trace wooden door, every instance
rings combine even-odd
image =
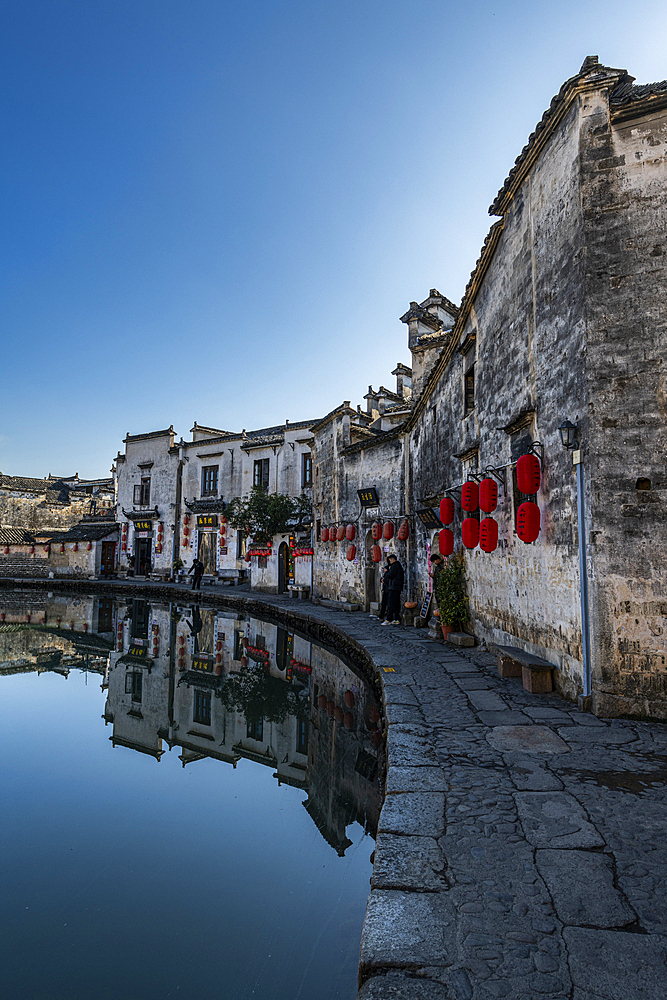
[[[111,541],[103,541],[101,548],[101,576],[108,576],[114,573],[115,567],[115,553],[116,543]]]

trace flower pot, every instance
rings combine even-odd
[[[441,626],[443,638],[446,641],[450,633],[454,632],[454,627],[450,625],[446,625],[442,624]]]

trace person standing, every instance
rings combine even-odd
[[[204,564],[196,557],[189,572],[194,574],[193,577],[192,590],[201,590],[201,582],[204,571]]]
[[[387,620],[382,623],[384,625],[400,625],[400,599],[404,581],[404,571],[396,556],[392,553],[388,558],[389,566],[385,578],[385,584],[388,592],[387,609]]]
[[[387,608],[388,593],[386,581],[386,575],[388,571],[389,565],[387,560],[381,570],[380,576],[381,594],[381,602],[378,616],[371,614],[370,618],[378,618],[381,625],[384,621],[386,616]]]

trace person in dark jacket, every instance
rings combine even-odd
[[[400,599],[404,581],[404,571],[396,556],[392,554],[388,556],[389,568],[385,577],[385,585],[388,593],[387,612],[387,619],[382,625],[396,625],[400,624]]]
[[[194,574],[193,577],[192,590],[199,590],[201,587],[201,582],[204,571],[204,564],[196,557],[189,572]]]

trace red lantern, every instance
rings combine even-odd
[[[450,525],[454,519],[455,513],[455,506],[454,501],[451,497],[446,497],[440,501],[439,510],[439,519],[443,525]]]
[[[354,694],[351,690],[347,690],[344,695],[344,700],[346,707],[350,708],[354,707],[355,701]]]
[[[185,514],[184,517],[184,524],[189,524],[190,519],[190,515],[189,514]]]
[[[346,712],[343,717],[343,721],[344,727],[348,730],[352,730],[354,725],[354,720],[352,712]]]
[[[478,545],[479,539],[479,522],[474,518],[465,518],[462,523],[462,538],[464,546],[469,549],[473,549]]]
[[[92,550],[92,543],[93,542],[89,541],[87,546],[87,550],[90,551]]]
[[[444,528],[440,530],[438,535],[439,551],[442,556],[448,556],[452,554],[454,547],[454,536],[452,531],[448,528]]]
[[[376,730],[371,733],[369,738],[372,746],[377,749],[381,745],[382,741],[382,735],[380,730]]]
[[[371,529],[371,534],[374,541],[378,541],[382,536],[383,530],[382,526],[380,522],[373,522]]]
[[[335,706],[333,715],[336,722],[342,723],[344,715],[342,708],[338,706]]]
[[[374,544],[371,548],[371,558],[374,563],[379,563],[382,558],[382,554],[380,546]]]
[[[467,481],[462,485],[461,494],[461,505],[464,511],[468,512],[472,512],[476,510],[478,506],[479,493],[477,483],[473,481]]]
[[[223,646],[223,644],[221,640],[217,640],[216,645],[216,649],[218,652],[222,650]]]
[[[34,554],[35,549],[34,545],[31,545],[29,550],[31,554]]]
[[[331,542],[335,542],[336,540],[337,531],[335,526],[330,526],[329,529],[329,541]]]
[[[352,544],[348,545],[346,553],[346,559],[351,562],[355,559],[356,553],[356,546]]]
[[[349,541],[354,541],[356,534],[356,529],[354,524],[351,523],[347,525],[346,532],[346,539]]]
[[[479,485],[479,506],[482,511],[486,513],[491,513],[496,509],[498,497],[498,487],[496,481],[491,478],[484,478]]]
[[[10,552],[9,546],[5,546],[4,553],[6,555],[8,555]]]
[[[410,533],[410,529],[408,520],[404,519],[401,523],[399,527],[398,534],[398,540],[404,541],[408,539]]]
[[[517,484],[520,492],[526,495],[535,494],[539,490],[541,479],[540,463],[538,457],[532,453],[521,456],[518,460],[516,466]]]
[[[183,529],[183,533],[186,539],[188,539],[187,538],[189,534],[189,529],[186,524]]]
[[[331,716],[333,715],[335,706],[334,707],[334,703],[332,700],[328,700],[326,704],[326,710],[328,715]]]
[[[249,563],[251,560],[251,556],[249,552],[247,552],[245,557],[245,561]]]
[[[65,547],[64,543],[61,543],[60,550],[61,554],[65,552]]]
[[[327,527],[324,527],[321,531],[321,542],[327,542],[329,539],[329,532]]]
[[[221,664],[222,660],[222,655],[219,653],[217,653],[216,656],[216,664]]]
[[[394,525],[392,521],[388,521],[384,523],[383,530],[383,537],[385,540],[389,540],[393,538],[394,534]]]
[[[240,662],[242,666],[247,666],[248,662],[248,660],[247,656],[243,655],[241,658]]]
[[[346,529],[344,525],[340,525],[336,530],[336,541],[342,541],[345,537],[346,533]]]
[[[517,533],[520,539],[526,544],[531,543],[536,540],[540,532],[540,510],[537,504],[528,500],[520,505],[517,512]]]
[[[326,704],[327,700],[325,695],[322,694],[318,696],[318,707],[322,710],[326,709]]]
[[[498,525],[494,518],[487,517],[481,520],[479,530],[479,542],[481,549],[485,552],[492,552],[497,548],[498,536]]]

